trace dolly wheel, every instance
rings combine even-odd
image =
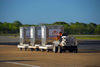
[[[41,49],[41,53],[42,52],[45,50]]]
[[[61,53],[62,51],[62,50],[61,46],[58,46],[58,52]]]
[[[30,47],[30,51],[33,51],[32,47],[31,49]]]
[[[36,51],[38,51],[37,47],[35,50]]]
[[[53,52],[56,53],[57,53],[57,47],[53,46]]]
[[[23,48],[20,48],[20,52],[22,49]]]
[[[49,49],[47,49],[46,52],[49,52]]]
[[[25,52],[27,49],[28,48],[24,48]]]
[[[78,53],[78,48],[76,47],[77,48],[73,51],[76,53]]]

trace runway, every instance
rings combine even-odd
[[[78,53],[69,53],[69,51],[64,52],[59,54],[59,53],[48,52],[44,51],[44,52],[39,51],[35,52],[37,51],[31,51],[28,49],[27,51],[21,50],[23,51],[19,51],[18,47],[17,49],[17,44],[19,43],[19,39],[18,38],[10,37],[0,37],[0,67],[53,67],[51,66],[56,67],[89,67],[87,66],[92,67],[100,67],[100,41],[98,40],[78,40],[79,45],[78,48]]]

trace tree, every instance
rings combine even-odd
[[[60,22],[55,22],[52,24],[44,23],[40,23],[40,25],[48,25],[46,26],[55,25],[63,25],[64,27],[64,33],[69,34],[100,34],[100,25],[95,25],[97,24],[90,22],[92,23],[87,24],[78,22],[74,23],[72,22],[69,24],[65,22],[59,21]],[[24,25],[19,21],[18,20],[16,21],[12,22],[14,23],[10,23],[4,22],[5,23],[0,22],[0,32],[1,34],[6,33],[18,33],[19,31],[19,27],[21,26],[40,26],[38,25],[31,24],[33,25],[26,24]]]
[[[70,22],[70,25],[74,25],[76,23]]]
[[[100,34],[100,25],[96,25],[98,26],[95,28],[95,34]]]
[[[13,32],[19,32],[19,27],[24,25],[19,21],[17,21],[19,20],[15,21],[11,24],[13,24],[13,28],[14,28]]]
[[[3,24],[0,24],[0,34],[3,33]]]
[[[91,22],[90,24],[92,28],[96,28],[97,25],[96,24]]]
[[[3,24],[1,21],[0,24]]]
[[[3,27],[4,25],[3,29],[4,33],[8,33],[9,29],[8,25],[9,27],[9,23],[5,22],[4,21]]]
[[[65,22],[55,22],[52,24],[57,25],[65,25],[67,23]]]
[[[70,26],[67,22],[64,26],[64,33],[69,34],[70,34]]]
[[[96,32],[94,32],[97,25],[94,23],[90,23],[86,25],[88,26],[86,27],[88,34],[94,34]]]
[[[26,24],[23,26],[30,26],[32,25]]]
[[[13,24],[18,27],[23,25],[22,24],[20,21],[19,21],[14,21]]]
[[[70,27],[71,33],[72,34],[85,34],[85,28],[86,24],[77,22],[75,23],[71,23]]]

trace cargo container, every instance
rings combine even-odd
[[[41,26],[41,36],[42,34],[41,39],[41,46],[39,46],[39,49],[42,51],[47,50],[45,51],[50,52],[48,51],[53,49],[53,43],[54,41],[58,41],[58,38],[56,37],[58,37],[60,32],[64,33],[64,27],[61,25],[54,25],[52,26]]]
[[[26,52],[26,50],[30,44],[30,27],[20,27],[20,43],[17,47],[21,50],[22,50],[22,47]]]
[[[21,51],[22,49],[22,48],[26,51],[27,48],[30,48],[30,51],[35,50],[37,51],[41,43],[41,27],[39,26],[33,27],[35,26],[30,26],[32,27],[20,27],[20,44],[18,45],[18,49],[19,47]]]
[[[34,50],[38,51],[39,47],[41,43],[41,27],[39,26],[35,26],[37,27],[32,26],[31,28],[30,26],[30,44],[28,48],[30,48],[30,51]]]

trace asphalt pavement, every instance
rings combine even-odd
[[[17,44],[19,44],[19,37],[9,36],[0,36],[0,67],[100,67],[100,41],[98,40],[78,40],[79,45],[78,46],[78,53],[69,53],[69,51],[68,51],[61,53],[53,53],[52,51],[48,52],[44,51],[44,52],[39,51],[35,52],[37,51],[30,51],[30,49],[27,49],[27,51],[21,50],[23,51],[19,51],[18,47],[17,49]]]

